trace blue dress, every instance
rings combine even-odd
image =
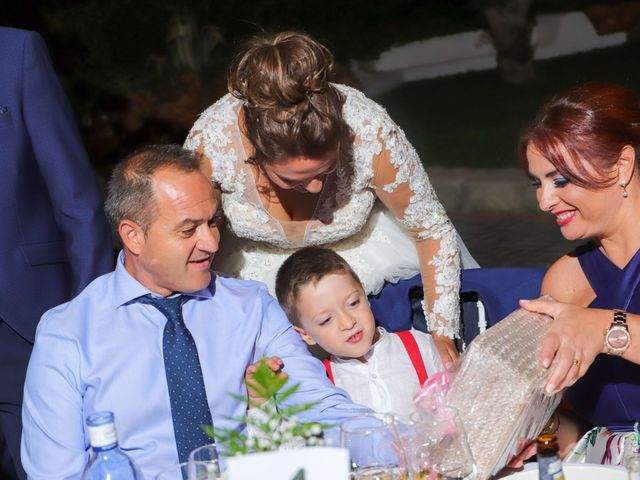
[[[640,420],[640,366],[616,356],[600,354],[596,359],[587,372],[575,385],[568,389],[567,394],[573,406],[581,416],[595,425],[606,426],[608,430],[614,432],[631,431],[635,421]],[[595,244],[590,243],[578,249],[577,253],[580,264],[596,296],[588,308],[619,309],[640,315],[640,250],[636,253],[626,266],[622,269],[613,264]],[[640,339],[632,339],[636,349]]]

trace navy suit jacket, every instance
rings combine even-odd
[[[96,277],[113,269],[113,257],[111,239],[106,223],[100,192],[77,127],[72,110],[58,81],[44,40],[35,32],[0,27],[0,318],[26,339],[33,343],[36,326],[42,314],[51,307],[67,301]]]

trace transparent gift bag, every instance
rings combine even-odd
[[[474,339],[457,361],[453,372],[428,381],[414,399],[418,408],[429,414],[447,405],[458,410],[477,469],[477,480],[486,480],[505,466],[510,456],[516,453],[519,438],[535,439],[542,430],[560,401],[561,396],[557,394],[550,396],[545,393],[544,387],[549,372],[539,367],[538,356],[543,338],[552,319],[547,316],[519,309]]]

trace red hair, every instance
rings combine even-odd
[[[615,179],[610,175],[623,147],[630,145],[639,153],[640,141],[640,103],[633,92],[619,85],[600,83],[588,83],[576,86],[554,98],[542,107],[535,120],[523,133],[519,142],[519,155],[521,164],[526,168],[528,164],[526,156],[527,146],[532,145],[556,168],[559,173],[573,183],[581,187],[594,189],[608,187]]]

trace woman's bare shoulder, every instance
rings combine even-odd
[[[591,289],[588,282],[581,267],[575,251],[572,251],[555,261],[548,270],[544,278],[541,291],[542,295],[550,295],[558,301],[573,303],[578,298],[584,295],[586,289]]]

